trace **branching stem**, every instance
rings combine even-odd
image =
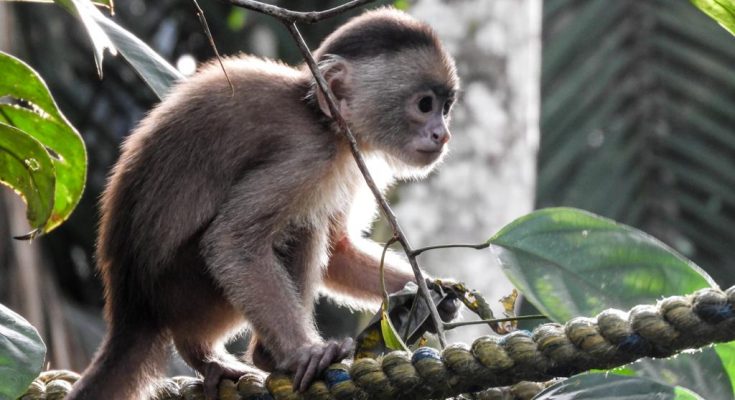
[[[487,243],[473,244],[455,244],[439,245],[431,246],[415,249],[411,252],[413,256],[417,256],[421,254],[426,251],[438,249],[457,248],[470,248],[478,250],[488,248],[491,244],[486,242]]]
[[[247,0],[220,0],[230,4],[272,16],[286,23],[305,23],[309,24],[314,23],[337,16],[343,13],[361,6],[376,1],[374,0],[354,0],[328,10],[316,12],[317,11],[304,12],[294,11],[257,1]]]
[[[548,319],[548,317],[544,315],[540,314],[536,314],[530,315],[511,317],[498,319],[492,319],[471,321],[467,321],[453,322],[443,323],[445,329],[448,330],[459,327],[473,325],[482,325],[490,323],[492,324],[497,323],[513,321],[529,320],[542,319]]]

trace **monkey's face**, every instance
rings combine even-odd
[[[451,137],[448,125],[448,115],[454,100],[451,91],[443,88],[439,89],[433,89],[419,90],[408,97],[405,108],[405,130],[402,134],[404,141],[400,157],[406,163],[413,166],[422,167],[430,165],[438,161],[446,152],[447,144]]]
[[[349,99],[349,122],[361,144],[389,155],[388,159],[398,171],[400,176],[423,176],[447,153],[447,143],[450,139],[449,116],[458,86],[453,62],[446,53],[430,49],[415,49],[395,55],[380,57],[365,62],[352,64],[353,78]]]

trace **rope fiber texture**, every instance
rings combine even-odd
[[[655,305],[638,305],[628,312],[612,309],[604,310],[594,318],[577,317],[562,325],[554,323],[541,324],[533,332],[517,331],[502,336],[492,335],[480,337],[470,346],[463,344],[450,345],[440,352],[432,348],[422,347],[412,353],[393,351],[378,359],[362,358],[352,362],[334,364],[303,394],[293,392],[290,376],[275,372],[264,379],[259,375],[245,375],[237,382],[226,380],[220,384],[220,400],[286,400],[309,399],[319,400],[378,399],[442,399],[465,393],[483,391],[479,399],[530,399],[548,384],[539,383],[593,369],[607,369],[623,365],[644,357],[669,357],[682,350],[696,348],[715,343],[735,340],[735,285],[725,291],[714,289],[703,289],[691,295],[667,297]],[[46,371],[35,381],[21,400],[62,399],[79,375],[63,371]],[[178,377],[162,381],[152,399],[159,400],[179,399],[194,400],[204,399],[201,380],[187,377]]]

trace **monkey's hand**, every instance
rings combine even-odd
[[[446,295],[437,306],[437,310],[442,321],[447,322],[455,320],[459,315],[461,302],[453,291],[445,291]],[[435,280],[428,278],[426,280],[428,288],[431,290],[441,290]],[[428,319],[426,327],[427,330],[432,333],[436,333],[436,328],[430,319],[429,321]],[[449,287],[452,282],[441,282]]]
[[[339,361],[350,356],[353,350],[353,339],[346,338],[339,341],[332,340],[322,343],[318,343],[305,345],[297,349],[292,356],[287,359],[281,368],[294,373],[293,382],[293,389],[303,393],[307,389],[314,379],[321,375],[324,370],[331,364]]]

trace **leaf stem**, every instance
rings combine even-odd
[[[452,244],[429,246],[412,250],[411,256],[417,256],[427,251],[432,250],[438,249],[457,248],[470,248],[478,250],[488,248],[491,244],[488,242],[477,244]]]
[[[445,329],[450,330],[458,327],[474,325],[480,325],[513,321],[529,320],[542,319],[550,319],[546,316],[541,314],[532,314],[534,315],[529,315],[512,317],[496,319],[491,319],[471,321],[467,321],[453,322],[443,323]]]

